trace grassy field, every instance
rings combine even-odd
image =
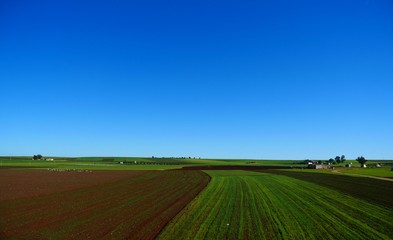
[[[28,157],[0,157],[0,168],[36,168],[45,169],[49,168],[68,169],[102,170],[160,170],[181,168],[185,163],[182,161],[175,161],[171,159],[169,161],[161,160],[161,161],[149,158],[122,158],[118,157],[114,158],[92,157],[82,158],[70,158],[54,157],[52,161],[42,161],[32,160]],[[123,162],[123,165],[118,163]]]
[[[252,167],[267,166],[283,166],[297,168],[304,168],[308,165],[302,164],[303,160],[261,160],[239,159],[205,159],[183,158],[153,158],[131,157],[77,157],[73,158],[67,157],[47,157],[55,159],[52,161],[33,161],[30,156],[11,156],[0,156],[0,168],[36,168],[45,169],[49,168],[72,169],[103,170],[155,170],[178,169],[183,167],[196,166],[248,166]],[[393,173],[388,165],[393,165],[393,160],[376,160],[367,162],[373,164],[380,162],[387,165],[382,168],[374,168],[360,169],[354,162],[354,167],[350,168],[344,168],[342,164],[334,165],[336,170],[345,173],[363,174],[372,176],[389,177],[393,177]],[[123,164],[118,163],[123,162]]]
[[[364,177],[345,175],[337,173],[326,173],[322,172],[305,170],[301,171],[276,170],[271,171],[276,174],[290,177],[309,182],[333,189],[341,192],[344,194],[348,194],[380,205],[384,205],[388,207],[393,207],[393,199],[390,193],[393,193],[393,182],[389,181],[383,181],[376,179]]]
[[[393,239],[393,206],[388,207],[372,203],[364,199],[351,196],[320,185],[286,176],[266,173],[243,171],[206,171],[212,176],[212,180],[208,187],[185,209],[173,219],[159,235],[159,239]],[[356,178],[352,178],[355,183]]]
[[[31,157],[14,157],[0,157],[0,168],[38,168],[45,169],[49,168],[72,169],[103,170],[155,170],[178,169],[187,166],[237,166],[241,165],[250,166],[290,166],[301,161],[283,160],[266,160],[216,159],[208,159],[160,158],[148,158],[112,157],[89,157],[75,158],[53,157],[54,161],[43,161],[31,160]],[[121,162],[124,164],[119,164]]]
[[[371,176],[384,177],[393,178],[393,171],[391,171],[391,166],[382,166],[384,167],[376,168],[342,168],[336,169],[340,172],[350,174],[356,174],[367,175]]]

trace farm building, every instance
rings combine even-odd
[[[308,159],[305,161],[308,165],[314,165],[315,163],[316,162]]]
[[[313,169],[325,169],[328,167],[326,165],[318,164],[312,164],[308,165],[308,168]]]

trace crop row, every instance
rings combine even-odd
[[[174,218],[164,229],[159,236],[159,239],[393,239],[393,209],[374,205],[366,201],[314,184],[285,176],[244,171],[207,171],[212,177],[211,183],[197,198]]]
[[[0,201],[0,213],[2,217],[0,221],[0,239],[12,238],[23,239],[47,239],[51,238],[66,239],[152,239],[161,229],[172,218],[204,188],[209,181],[209,176],[200,171],[148,171],[144,174],[119,181],[62,192],[56,192],[36,197]]]
[[[393,208],[393,199],[392,195],[393,191],[393,181],[382,181],[382,180],[365,177],[357,177],[340,174],[330,174],[315,172],[294,171],[290,171],[274,170],[274,173],[287,176],[301,180],[307,181],[339,191],[346,194],[349,194],[356,197],[364,199],[371,202]]]

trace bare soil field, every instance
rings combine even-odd
[[[116,171],[94,172],[51,172],[32,170],[12,170],[12,173],[7,170],[1,180],[7,184],[1,185],[1,192],[8,195],[0,200],[0,239],[153,239],[170,220],[204,189],[210,180],[209,176],[201,171],[132,171],[122,172]],[[26,193],[20,193],[29,188]]]
[[[9,169],[0,170],[0,200],[13,199],[27,197],[33,197],[58,192],[68,191],[80,188],[92,186],[110,182],[113,182],[141,175],[146,171],[59,171],[37,170]]]

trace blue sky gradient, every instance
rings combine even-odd
[[[79,156],[187,156],[218,158],[294,159],[325,159],[343,154],[351,159],[363,154],[367,158],[393,160],[393,2],[388,0],[374,1],[327,1],[323,0],[289,1],[85,1],[6,1],[0,2],[0,155],[31,155],[40,153],[44,155]]]

